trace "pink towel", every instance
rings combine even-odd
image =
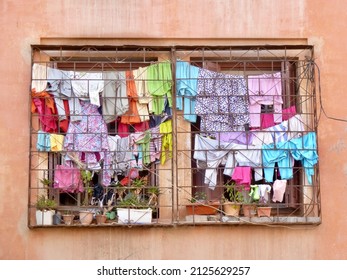
[[[232,175],[232,179],[238,184],[246,185],[245,186],[245,190],[250,189],[251,179],[251,167],[244,166],[244,167],[236,166]]]

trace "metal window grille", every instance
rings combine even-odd
[[[94,214],[90,226],[143,226],[263,224],[319,224],[321,220],[317,142],[316,73],[312,46],[186,46],[164,47],[114,46],[56,46],[34,45],[32,49],[32,75],[30,95],[31,117],[29,203],[28,227],[51,226],[85,226],[79,210],[89,210]],[[42,212],[36,218],[36,205],[39,197],[53,199],[56,204],[53,222]],[[229,214],[225,209],[234,195],[241,197],[241,212]],[[65,224],[61,215],[66,212],[73,213],[75,217],[72,225]],[[88,185],[82,183],[81,177],[87,170],[92,176]],[[102,224],[97,223],[96,215],[103,213],[108,217]],[[270,214],[263,213],[263,206],[270,207]],[[229,192],[231,183],[235,192]],[[247,204],[252,206],[251,210],[245,209]],[[142,212],[145,207],[151,212]],[[182,62],[187,68],[181,68]]]

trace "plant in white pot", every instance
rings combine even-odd
[[[157,196],[159,195],[159,189],[156,187],[150,186],[152,187],[147,186],[147,177],[138,177],[133,179],[128,178],[120,183],[123,185],[122,196],[118,196],[118,200],[116,203],[117,211],[118,223],[125,224],[148,224],[152,222],[152,217],[153,207],[156,207]],[[117,191],[120,193],[120,190]]]
[[[36,202],[36,224],[39,225],[52,225],[53,223],[53,216],[55,213],[55,209],[57,208],[57,204],[55,200],[49,198],[45,195],[39,195]]]

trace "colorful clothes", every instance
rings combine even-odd
[[[201,117],[201,125],[200,130],[204,133],[214,135],[216,132],[245,131],[245,125],[249,123],[248,99],[246,97],[247,93],[246,82],[242,76],[238,76],[210,71],[202,68],[199,72],[197,90],[195,113]]]
[[[100,167],[101,159],[103,164],[103,182],[105,185],[109,185],[111,180],[111,159],[109,153],[109,151],[107,126],[98,110],[98,107],[88,102],[81,101],[82,115],[82,120],[79,122],[71,122],[64,141],[64,150],[69,151],[77,151],[81,160],[84,155],[84,161],[87,165],[88,168],[96,169]]]

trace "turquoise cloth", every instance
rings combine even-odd
[[[188,121],[195,123],[197,119],[197,115],[195,113],[195,104],[196,102],[195,97],[197,93],[197,86],[199,70],[200,68],[189,64],[188,62],[182,61],[177,61],[176,66],[176,108],[180,110],[184,110],[184,118]],[[184,102],[184,107],[182,106]]]

